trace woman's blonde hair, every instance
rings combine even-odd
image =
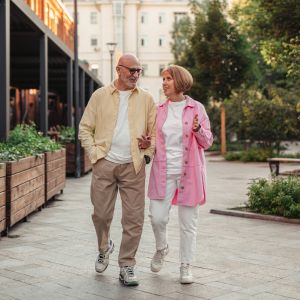
[[[176,93],[185,92],[189,90],[190,90],[193,84],[193,78],[189,71],[186,69],[180,66],[176,65],[170,65],[163,70],[161,74],[166,73],[164,72],[169,72],[174,81],[174,86]]]

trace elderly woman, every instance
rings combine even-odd
[[[182,67],[175,65],[171,65],[162,72],[163,90],[167,100],[158,106],[157,110],[156,131],[156,150],[152,165],[148,190],[148,196],[150,200],[150,216],[156,243],[156,251],[151,262],[151,270],[158,273],[162,268],[164,259],[169,251],[167,236],[167,226],[169,219],[169,214],[172,204],[178,206],[178,214],[180,230],[180,283],[193,283],[193,278],[190,265],[195,251],[196,243],[198,212],[199,205],[206,203],[206,172],[204,150],[210,147],[213,141],[209,120],[203,105],[184,94],[192,87],[193,79],[190,73]]]

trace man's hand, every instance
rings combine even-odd
[[[151,143],[151,137],[146,135],[142,135],[142,137],[141,138],[137,138],[138,142],[139,149],[148,149],[146,148],[150,147]]]

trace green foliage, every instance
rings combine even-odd
[[[183,18],[176,22],[174,22],[173,29],[172,34],[171,32],[172,39],[171,46],[171,50],[174,55],[175,60],[176,62],[180,61],[185,58],[184,57],[185,53],[189,50],[189,45],[188,43],[191,37],[192,31],[192,22],[190,18],[188,17],[183,17]]]
[[[184,52],[176,62],[177,63],[189,69],[194,79],[194,85],[191,91],[191,96],[204,103],[207,103],[208,99],[212,98],[218,101],[222,101],[229,96],[233,88],[239,87],[244,80],[248,70],[249,62],[249,58],[246,50],[247,44],[245,40],[226,19],[223,13],[225,6],[224,1],[215,0],[207,1],[201,6],[195,1],[191,1],[192,9],[195,17],[191,33],[188,37],[189,44],[184,50]],[[173,48],[173,54],[178,56]],[[178,43],[175,40],[174,44]]]
[[[248,189],[248,204],[247,204],[252,211],[264,214],[269,214],[283,216],[291,218],[300,218],[300,182],[299,178],[291,177],[285,179],[281,178],[277,179],[273,179],[270,183],[265,179],[257,179],[253,181]]]
[[[260,52],[265,62],[273,68],[285,68],[287,75],[300,78],[300,60],[299,56],[300,52],[300,21],[300,4],[299,0],[289,0],[285,1],[273,0],[248,0],[245,5],[236,6],[234,10],[235,19],[239,27],[240,31],[247,35],[250,41],[254,44],[256,49]]]
[[[57,128],[59,132],[59,141],[63,144],[70,143],[74,143],[75,141],[75,128],[71,127],[68,127],[62,126],[58,128]]]
[[[272,149],[266,148],[254,147],[252,147],[248,149],[243,151],[233,152],[229,152],[225,155],[225,159],[230,161],[239,160],[245,162],[263,162],[267,161],[267,159],[274,156],[274,153]]]
[[[0,143],[0,161],[4,161],[17,160],[29,156],[34,156],[50,151],[54,151],[62,148],[62,146],[49,138],[50,137],[45,137],[38,133],[34,125],[27,125],[18,125],[11,131],[7,140],[5,143]]]
[[[299,96],[295,93],[291,91],[272,86],[266,86],[263,91],[254,89],[243,90],[243,89],[237,91],[232,94],[231,98],[225,101],[225,105],[227,113],[227,118],[226,120],[228,133],[235,133],[239,141],[248,140],[252,143],[259,142],[263,148],[270,149],[275,149],[279,155],[281,142],[285,140],[290,140],[299,138],[300,134],[300,125],[299,114],[297,110]]]

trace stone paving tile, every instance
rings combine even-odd
[[[182,286],[179,282],[179,235],[177,215],[177,208],[173,207],[170,214],[169,235],[170,250],[162,270],[157,274],[150,272],[150,262],[155,250],[154,238],[148,215],[149,199],[146,199],[144,230],[137,256],[137,274],[140,280],[140,286],[133,288],[123,287],[119,281],[118,253],[122,231],[120,222],[121,210],[120,199],[117,200],[115,215],[112,223],[111,234],[116,246],[115,251],[110,257],[110,265],[102,275],[94,272],[94,264],[97,253],[96,237],[91,219],[92,207],[89,198],[90,174],[79,179],[69,178],[63,194],[55,201],[51,201],[45,209],[30,216],[27,221],[15,226],[9,233],[10,237],[3,237],[0,241],[0,299],[149,299],[223,299],[227,300],[242,299],[299,299],[300,291],[300,246],[299,225],[287,224],[214,215],[209,213],[210,208],[230,208],[244,203],[246,199],[247,186],[250,178],[270,176],[267,164],[258,164],[230,163],[216,159],[208,162],[208,203],[200,209],[196,255],[193,269],[195,284]]]

